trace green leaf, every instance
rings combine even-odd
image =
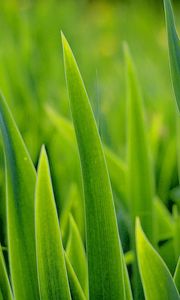
[[[13,299],[12,293],[9,281],[7,272],[6,267],[2,250],[2,248],[0,245],[0,290],[2,295],[2,299],[11,300]]]
[[[180,294],[180,257],[179,257],[175,272],[174,276],[174,280],[177,288]]]
[[[69,238],[67,243],[66,250],[67,255],[76,274],[79,282],[85,294],[87,295],[88,283],[88,282],[87,261],[84,247],[78,228],[72,216],[71,214],[69,217],[70,227]]]
[[[155,198],[154,204],[155,206],[155,214],[157,222],[156,239],[157,242],[161,240],[163,240],[168,239],[173,237],[173,220],[171,215],[168,210],[164,204],[159,198]]]
[[[112,184],[112,185],[115,190],[122,198],[123,203],[127,208],[127,202],[125,194],[126,193],[125,189],[126,183],[126,176],[127,168],[124,162],[116,155],[106,146],[104,146],[104,151],[107,163],[107,165]],[[61,138],[65,139],[69,146],[70,147],[74,149],[76,146],[75,136],[74,129],[70,121],[59,114],[55,111],[48,105],[46,105],[45,109],[48,116],[53,125],[55,126],[60,134]]]
[[[58,130],[61,134],[61,135],[68,143],[70,147],[75,148],[76,144],[75,135],[73,127],[71,122],[66,118],[56,112],[51,106],[47,105],[45,106],[45,110],[50,120]]]
[[[126,192],[126,183],[127,167],[125,163],[107,147],[105,146],[104,145],[104,150],[107,164],[108,170],[110,177],[113,189],[118,193],[122,202],[126,209],[128,208],[128,204]]]
[[[178,208],[175,204],[173,207],[173,211],[174,227],[174,248],[176,260],[178,260],[178,259],[180,255],[180,215],[178,211]]]
[[[154,242],[154,228],[153,219],[154,209],[153,198],[154,194],[153,183],[153,177],[149,150],[146,133],[147,132],[144,119],[143,104],[134,65],[130,55],[128,47],[125,48],[125,53],[127,69],[127,186],[127,194],[131,224],[131,235],[130,237],[132,250],[135,252],[135,239],[134,235],[135,221],[136,216],[139,216],[143,227],[150,240]],[[137,259],[135,259],[133,266],[132,284],[134,289],[134,299],[141,299],[143,293],[137,263]]]
[[[2,296],[1,288],[0,290],[0,300],[3,300],[3,294]]]
[[[0,123],[3,139],[5,158],[7,201],[7,216],[8,238],[8,249],[10,265],[10,270],[14,294],[16,299],[26,300],[29,299],[39,299],[37,274],[36,265],[35,242],[34,213],[34,196],[36,173],[33,165],[21,136],[13,119],[4,98],[0,95]]]
[[[37,260],[40,295],[42,300],[50,299],[55,300],[71,300],[69,288],[64,257],[64,252],[62,244],[61,236],[57,212],[54,198],[49,167],[48,161],[45,149],[43,146],[41,153],[38,167],[38,171],[36,189],[35,197],[36,201],[35,219],[36,237],[36,244]]]
[[[84,300],[89,298],[86,298],[79,282],[72,266],[65,252],[65,257],[67,272],[69,280],[70,289],[71,291],[71,295],[73,300]]]
[[[169,271],[164,262],[159,255],[151,245],[147,239],[141,227],[139,220],[137,218],[136,227],[136,243],[138,260],[139,268],[143,285],[146,300],[177,300],[179,299],[178,291],[177,290],[172,277]]]
[[[166,144],[166,146],[164,150],[164,154],[163,152],[161,153],[162,159],[161,167],[159,173],[158,184],[158,188],[157,186],[158,191],[157,192],[162,201],[164,201],[166,204],[168,200],[168,194],[172,184],[172,178],[173,178],[176,167],[177,159],[177,155],[176,150],[177,152],[176,145],[177,147],[175,138],[171,138]],[[168,156],[168,160],[167,158]]]
[[[154,194],[153,183],[153,175],[151,166],[150,161],[150,155],[147,141],[145,121],[144,120],[143,105],[140,91],[138,83],[136,76],[135,68],[131,59],[128,48],[126,48],[125,55],[126,55],[127,73],[127,90],[128,94],[127,109],[128,133],[128,154],[127,152],[128,160],[127,186],[129,205],[132,218],[133,228],[136,216],[139,216],[144,230],[152,242],[154,239],[153,216],[153,198]]]
[[[62,209],[60,216],[60,225],[62,236],[64,246],[65,245],[66,245],[68,237],[69,231],[69,214],[71,213],[78,227],[79,232],[81,235],[82,240],[84,241],[85,237],[84,212],[84,204],[79,193],[77,185],[74,182],[70,187],[68,196]]]
[[[67,84],[69,94],[71,111],[79,150],[82,170],[85,200],[86,222],[87,248],[88,260],[89,286],[90,300],[98,299],[107,300],[113,300],[125,299],[125,292],[123,276],[122,254],[121,250],[115,211],[110,183],[102,146],[95,121],[86,90],[74,57],[70,48],[64,36],[62,35],[65,68]]]
[[[127,269],[125,261],[125,259],[123,259],[123,271],[124,277],[125,293],[125,299],[128,300],[133,300],[132,291],[131,292],[131,287],[130,283]]]
[[[169,51],[171,74],[173,85],[175,95],[177,103],[178,106],[180,111],[180,41],[176,30],[173,12],[170,0],[164,0],[165,13],[166,17],[166,22],[168,37]]]

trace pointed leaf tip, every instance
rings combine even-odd
[[[62,243],[58,217],[56,207],[53,191],[50,172],[47,154],[44,146],[42,146],[38,168],[35,198],[36,202],[35,218],[36,238],[36,245],[37,263],[39,283],[40,293],[41,299],[48,300],[48,299],[57,300],[57,299],[62,300],[66,299],[67,300],[71,299],[64,258],[64,251]]]
[[[152,300],[156,299],[157,300],[166,299],[179,300],[178,292],[172,277],[167,267],[162,259],[156,251],[152,246],[146,237],[138,220],[136,220],[136,243],[138,260],[138,264],[142,281],[144,291],[146,300]]]
[[[170,0],[164,0],[164,7],[165,11],[166,23],[168,37],[169,53],[170,63],[171,75],[173,86],[175,96],[176,100],[179,110],[180,110],[180,42],[178,34],[176,29],[175,22],[172,5]]]

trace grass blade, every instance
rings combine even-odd
[[[107,147],[105,146],[104,145],[104,149],[107,165],[109,174],[111,181],[112,186],[115,191],[119,194],[122,203],[126,208],[127,209],[128,208],[128,204],[126,192],[126,183],[127,167],[125,163]]]
[[[164,0],[165,13],[166,17],[166,23],[168,36],[169,52],[170,62],[171,74],[173,85],[175,95],[177,103],[177,104],[180,111],[180,41],[176,30],[173,12],[170,0]]]
[[[71,214],[69,217],[70,228],[69,232],[69,236],[66,248],[66,253],[76,274],[78,280],[81,285],[82,288],[86,295],[87,295],[88,284],[88,280],[87,265],[86,256],[84,246],[77,226]]]
[[[146,300],[155,300],[153,299],[159,300],[163,299],[164,300],[178,300],[179,298],[178,292],[175,285],[172,277],[168,269],[163,261],[157,252],[156,252],[147,239],[141,227],[139,220],[137,220],[136,225],[136,243],[139,267],[142,281]]]
[[[43,146],[41,153],[38,168],[38,172],[36,190],[36,212],[35,216],[36,232],[36,243],[37,255],[38,275],[39,281],[40,295],[42,300],[50,300],[48,299],[57,300],[71,300],[69,288],[64,257],[64,252],[62,244],[61,236],[58,218],[52,187],[48,161],[45,149]]]
[[[174,227],[174,250],[176,259],[177,261],[180,255],[180,215],[178,211],[178,208],[175,204],[173,207],[173,211]]]
[[[85,300],[88,298],[86,298],[79,282],[72,266],[65,252],[65,257],[67,272],[69,280],[69,282],[72,298],[74,300]]]
[[[128,102],[127,106],[128,118],[128,168],[127,181],[129,196],[128,194],[130,209],[132,215],[133,229],[136,216],[139,216],[144,230],[148,237],[149,237],[152,242],[154,238],[153,236],[154,232],[153,227],[153,177],[150,162],[150,156],[147,142],[146,131],[143,113],[143,106],[135,71],[133,63],[129,53],[128,49],[126,48],[127,77],[128,93]]]
[[[0,123],[3,139],[6,167],[6,178],[7,200],[7,216],[8,238],[8,249],[12,282],[14,294],[16,299],[26,300],[27,299],[39,299],[37,273],[36,266],[35,243],[34,212],[34,196],[36,173],[33,165],[20,134],[12,117],[4,98],[0,95]]]
[[[173,236],[173,230],[174,228],[173,219],[171,215],[166,207],[162,201],[158,198],[156,198],[154,202],[155,208],[155,214],[157,222],[156,238],[156,242],[170,238],[174,237]]]
[[[2,295],[3,298],[7,300],[12,300],[13,298],[11,288],[9,281],[7,272],[6,267],[2,250],[2,248],[0,245],[0,288]]]
[[[102,146],[93,114],[87,94],[78,68],[75,59],[69,46],[64,36],[62,36],[66,77],[72,115],[80,155],[83,179],[85,199],[86,221],[87,247],[89,279],[89,293],[90,300],[98,299],[109,300],[125,299],[125,295],[123,275],[122,256],[113,200],[111,188]]]
[[[126,264],[124,259],[123,261],[123,270],[124,276],[125,292],[125,299],[128,300],[133,300],[132,291],[131,292],[131,287],[130,283],[127,269]]]
[[[62,236],[64,246],[65,244],[66,246],[69,232],[69,217],[70,213],[71,213],[78,227],[78,230],[81,235],[82,240],[84,243],[85,238],[84,211],[84,206],[83,199],[81,199],[81,196],[79,192],[78,187],[74,182],[70,187],[68,196],[62,209],[60,216],[60,225]]]
[[[174,276],[174,280],[177,288],[180,294],[180,257],[179,257],[175,272]]]
[[[153,176],[150,163],[150,155],[147,140],[143,109],[143,105],[135,69],[132,59],[129,52],[129,50],[126,46],[125,53],[127,69],[127,125],[128,123],[127,132],[127,193],[131,224],[131,247],[135,253],[135,234],[134,236],[135,220],[136,216],[139,216],[144,230],[151,241],[154,241],[153,214],[154,210],[153,199]],[[143,293],[137,264],[137,259],[135,259],[133,266],[133,275],[132,282],[135,293],[134,292],[135,299],[140,299]]]
[[[122,198],[123,203],[127,208],[127,202],[125,194],[126,176],[126,167],[125,163],[106,146],[104,146],[104,151],[106,159],[108,170],[111,180],[113,187],[116,191]],[[48,116],[53,125],[55,126],[60,134],[61,138],[65,139],[69,146],[74,149],[76,146],[75,136],[74,129],[70,121],[59,114],[55,111],[49,106],[46,106],[45,109]]]

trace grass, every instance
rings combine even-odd
[[[30,36],[39,33],[33,30],[32,22],[45,22],[49,6],[45,2],[36,6],[21,7],[25,23],[14,14],[19,10],[19,5],[15,3],[11,6],[2,5],[6,18],[0,21],[16,24],[14,31],[22,43],[17,61],[2,50],[3,62],[1,66],[5,74],[1,83],[7,97],[16,94],[16,106],[14,118],[4,97],[0,95],[0,124],[4,154],[5,167],[1,172],[4,191],[1,203],[0,290],[0,299],[7,300],[46,299],[83,300],[87,299],[120,300],[145,299],[149,300],[168,299],[179,299],[180,249],[179,230],[180,226],[179,207],[178,154],[179,140],[179,114],[172,105],[171,109],[166,107],[167,100],[158,100],[155,111],[142,92],[138,81],[143,83],[142,74],[148,74],[147,70],[137,75],[140,65],[136,68],[128,46],[124,47],[126,75],[126,111],[119,112],[116,105],[110,110],[109,131],[103,115],[103,108],[109,95],[105,95],[105,102],[101,103],[99,91],[98,76],[96,75],[95,102],[91,93],[88,93],[74,55],[63,33],[62,44],[65,75],[72,122],[69,118],[67,104],[64,100],[58,105],[55,100],[60,94],[55,95],[54,105],[44,99],[44,91],[41,82],[48,83],[47,75],[56,56],[41,64],[38,58],[29,63],[28,60],[32,47]],[[179,107],[179,53],[179,42],[170,1],[164,0],[172,81],[176,100]],[[44,57],[54,51],[56,47],[46,42],[46,38],[40,34],[37,39]],[[115,7],[102,4],[108,23],[115,11],[109,13],[106,7]],[[35,84],[32,74],[38,67],[39,85]],[[138,22],[133,4],[130,8],[134,21]],[[56,25],[56,17],[60,12],[58,7],[50,28]],[[64,10],[74,9],[74,2],[64,6]],[[112,51],[113,44],[111,40],[104,49]],[[27,120],[28,113],[34,115],[34,123]],[[114,125],[116,117],[120,118],[124,114],[122,120],[118,123],[120,127]],[[7,71],[14,67],[15,77]],[[39,62],[42,68],[49,67],[44,70],[35,65]],[[126,131],[126,142],[121,131]],[[59,75],[57,68],[55,73],[56,81]],[[22,75],[22,87],[18,84]],[[169,128],[164,126],[165,119],[168,123]],[[143,62],[144,70],[149,65]],[[7,27],[4,31],[4,38],[8,31]],[[159,89],[162,83],[159,75],[159,83]],[[46,145],[38,149],[42,142]],[[62,90],[61,98],[66,97]],[[20,112],[23,108],[25,117]],[[125,33],[129,32],[125,26]]]

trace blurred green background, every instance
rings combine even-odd
[[[68,193],[70,184],[74,181],[76,169],[73,165],[73,155],[63,144],[46,112],[45,108],[48,104],[63,116],[70,118],[68,99],[64,76],[61,41],[60,35],[61,29],[68,39],[78,61],[99,125],[102,140],[118,155],[125,161],[126,141],[126,82],[123,49],[124,42],[128,43],[136,65],[145,105],[149,139],[153,160],[157,193],[170,209],[173,202],[179,199],[176,150],[176,108],[171,85],[168,58],[168,51],[163,6],[162,1],[148,0],[140,1],[87,1],[83,0],[75,1],[68,0],[64,1],[47,0],[41,1],[25,1],[1,0],[0,5],[0,89],[6,98],[33,160],[36,166],[42,142],[46,145],[49,154],[55,189],[56,199],[64,199]],[[180,26],[180,1],[174,1],[177,25],[178,29]],[[0,182],[1,198],[4,199],[4,173],[0,172]],[[3,152],[1,151],[1,166],[3,166]],[[2,199],[1,206],[5,205]]]
[[[74,51],[84,78],[89,95],[93,103],[99,102],[101,121],[101,137],[117,151],[122,151],[121,146],[125,136],[124,126],[125,122],[125,75],[123,55],[123,44],[125,40],[129,45],[137,67],[142,89],[148,112],[150,118],[154,118],[156,113],[163,112],[162,118],[171,123],[171,112],[173,108],[168,62],[168,52],[162,1],[68,1],[10,1],[0,1],[0,36],[1,40],[0,57],[0,87],[12,109],[19,127],[25,139],[33,158],[37,159],[37,150],[43,141],[43,135],[38,135],[38,140],[31,140],[32,129],[37,130],[36,121],[41,128],[40,116],[36,114],[46,102],[50,103],[64,115],[69,115],[69,111],[64,76],[60,33],[61,29],[68,39]],[[178,22],[179,6],[176,10]]]

